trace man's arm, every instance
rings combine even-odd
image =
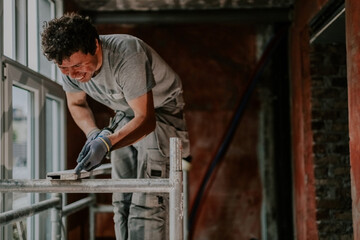
[[[93,113],[89,107],[87,102],[86,99],[86,93],[84,92],[68,92],[66,93],[68,108],[73,118],[76,123],[85,134],[86,135],[93,130],[97,128],[95,122]]]
[[[128,102],[130,106],[134,112],[134,118],[124,126],[113,134],[108,136],[114,149],[115,149],[130,145],[138,141],[150,133],[155,129],[156,123],[154,106],[153,101],[153,95],[151,90],[145,94],[139,97]]]
[[[101,135],[102,132],[94,139],[84,146],[82,151],[80,152],[78,160],[77,159],[78,164],[75,169],[75,172],[78,173],[82,170],[90,171],[100,165],[102,160],[106,154],[111,149],[120,148],[135,143],[154,130],[156,125],[152,91],[151,91],[129,102],[130,107],[134,110],[134,118],[120,129],[114,133]],[[84,97],[79,94],[70,97],[71,99],[77,101],[72,101],[71,107],[74,120],[77,119],[77,124],[82,128],[85,133],[93,126],[95,126],[92,112],[89,108]]]

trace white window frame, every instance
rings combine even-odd
[[[28,154],[27,164],[28,170],[30,174],[30,179],[37,178],[35,173],[38,167],[37,167],[41,161],[39,147],[39,126],[42,126],[41,120],[37,121],[36,119],[38,119],[40,110],[38,104],[40,101],[41,93],[41,85],[29,78],[30,81],[25,85],[14,79],[11,79],[9,75],[6,76],[10,78],[9,80],[12,84],[11,88],[16,87],[23,89],[27,91],[32,95],[31,104],[29,109],[30,113],[27,115],[30,117],[28,125],[31,129],[27,129],[28,133],[28,139],[33,140],[33,141],[28,142],[27,147],[27,156]],[[31,231],[27,231],[27,239],[34,239],[34,217],[32,217],[27,219],[27,230],[31,229]],[[36,202],[38,198],[37,194],[30,194],[30,205]],[[14,166],[13,158],[12,156],[11,160],[11,166]],[[13,129],[11,126],[10,134],[13,135]],[[12,170],[11,173],[11,178],[13,178],[12,175]],[[7,201],[12,200],[13,199],[7,199]],[[13,107],[11,104],[11,110]],[[9,66],[8,64],[5,65]]]
[[[34,133],[32,147],[33,152],[31,153],[33,157],[32,162],[29,158],[28,163],[31,170],[31,179],[42,179],[46,178],[45,166],[46,160],[46,139],[46,115],[45,110],[46,98],[49,97],[57,101],[60,105],[61,112],[60,113],[59,127],[64,130],[61,132],[60,141],[62,142],[60,152],[62,153],[56,166],[54,164],[54,169],[65,169],[65,148],[64,144],[65,134],[65,94],[60,85],[35,72],[8,58],[3,58],[3,62],[6,66],[4,71],[6,78],[6,83],[10,99],[12,99],[12,86],[16,86],[29,91],[33,94],[33,99],[34,103],[33,110],[33,127],[32,132]],[[42,239],[37,236],[45,233],[45,228],[44,230],[38,216],[32,220],[32,225],[27,228],[33,230],[27,234],[29,239]],[[10,109],[8,118],[10,122],[10,126],[7,132],[8,136],[12,136],[12,106],[11,100],[8,105],[8,109]],[[46,198],[46,194],[34,194],[31,199],[31,203],[42,201]],[[9,147],[7,152],[9,169],[12,169],[12,146]],[[12,173],[8,172],[7,178],[12,178]],[[12,139],[7,140],[12,144]],[[12,199],[6,198],[7,202]]]

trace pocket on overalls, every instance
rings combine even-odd
[[[173,137],[177,137],[181,139],[182,143],[182,155],[184,158],[189,156],[190,154],[190,147],[188,133],[189,132],[185,131],[178,130],[174,127],[161,122],[157,121],[155,132],[157,139],[158,148],[160,149],[160,153],[164,156],[169,157],[170,155],[170,138]]]
[[[168,158],[163,156],[158,149],[148,149],[147,152],[148,156],[146,168],[146,178],[168,178],[169,174],[169,160]]]
[[[168,158],[163,156],[158,149],[146,149],[147,153],[146,166],[144,166],[145,173],[144,178],[158,179],[163,178],[168,178],[169,174],[169,165]],[[133,204],[137,206],[142,206],[150,209],[153,208],[159,208],[164,209],[164,205],[168,200],[168,194],[166,193],[148,192],[150,193],[134,193],[132,199]],[[161,210],[154,210],[155,212]]]

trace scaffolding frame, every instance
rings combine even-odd
[[[52,198],[20,209],[8,211],[0,214],[0,226],[6,225],[20,220],[23,218],[37,214],[46,210],[51,209],[52,234],[52,240],[61,240],[62,218],[67,216],[86,207],[90,207],[90,239],[94,239],[94,232],[95,225],[93,224],[95,211],[92,208],[96,201],[94,194],[92,194],[88,197],[63,207],[61,193],[93,193],[138,192],[162,192],[169,193],[169,240],[182,240],[184,237],[184,227],[183,223],[184,211],[182,158],[181,153],[182,147],[180,138],[170,138],[170,171],[168,179],[90,179],[68,180],[35,179],[31,180],[13,179],[6,179],[0,180],[0,192],[24,192],[53,193]]]

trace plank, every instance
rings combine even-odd
[[[111,165],[112,164],[108,163],[107,164],[103,164],[97,168],[89,172],[82,170],[79,175],[75,173],[74,169],[47,173],[47,179],[58,180],[74,180],[86,178],[93,176],[105,174],[110,174],[111,172]]]

